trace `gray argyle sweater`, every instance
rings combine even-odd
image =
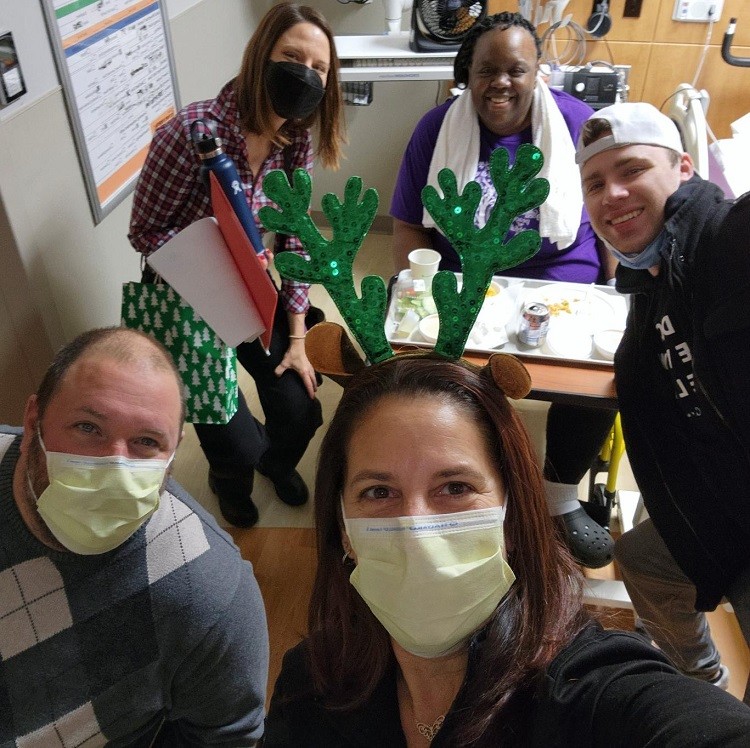
[[[86,556],[50,550],[30,533],[17,510],[12,491],[13,472],[19,455],[20,430],[0,426],[0,746],[27,748],[147,745],[163,720],[171,722],[186,746],[253,746],[262,734],[268,659],[267,628],[262,600],[250,564],[241,560],[238,549],[214,521],[176,482],[170,481],[156,512],[123,546],[102,555]]]

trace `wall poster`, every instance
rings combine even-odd
[[[49,33],[78,150],[94,219],[97,224],[133,189],[155,129],[174,115],[179,107],[165,0],[42,0]]]

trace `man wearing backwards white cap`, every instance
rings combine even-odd
[[[746,640],[750,638],[750,193],[734,202],[725,199],[721,189],[697,176],[674,123],[648,103],[623,103],[598,110],[583,126],[575,157],[581,172],[585,204],[594,228],[620,262],[616,274],[616,290],[633,295],[626,330],[615,358],[616,387],[628,456],[650,517],[619,539],[614,550],[634,606],[654,640],[685,673],[726,687],[729,682],[702,612],[714,609],[725,596],[732,604]],[[743,700],[750,704],[750,687]]]

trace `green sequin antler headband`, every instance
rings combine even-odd
[[[438,182],[445,196],[441,199],[434,187],[427,185],[422,191],[423,203],[435,222],[459,255],[463,276],[462,291],[457,293],[457,277],[449,271],[439,272],[433,279],[432,288],[440,322],[439,336],[435,346],[435,352],[448,358],[459,358],[483,303],[493,275],[522,263],[534,255],[540,249],[541,239],[536,230],[523,230],[507,242],[503,241],[515,217],[541,205],[548,196],[550,183],[545,179],[535,179],[543,164],[542,152],[533,145],[521,145],[518,150],[514,167],[510,169],[507,149],[498,148],[491,154],[489,164],[490,175],[497,192],[497,199],[486,225],[480,229],[475,227],[474,218],[481,199],[481,186],[473,180],[467,183],[462,194],[458,193],[455,174],[450,169],[442,169],[438,175]]]
[[[524,262],[538,251],[541,241],[537,230],[524,230],[502,243],[514,218],[540,205],[549,193],[547,179],[535,178],[543,164],[543,156],[536,146],[522,145],[518,149],[514,166],[510,169],[507,150],[500,148],[492,153],[489,164],[490,174],[498,196],[486,225],[480,229],[474,227],[474,217],[481,198],[481,186],[472,180],[459,194],[455,174],[449,168],[439,171],[438,180],[444,196],[440,197],[434,187],[426,186],[421,193],[425,207],[460,256],[463,273],[462,290],[458,292],[455,274],[443,270],[433,278],[432,289],[441,325],[434,353],[454,360],[461,356],[494,274]],[[378,201],[374,188],[366,190],[361,202],[362,179],[354,176],[347,181],[343,204],[334,194],[325,194],[321,208],[332,226],[332,240],[327,240],[320,234],[309,215],[312,182],[307,172],[299,168],[294,174],[292,187],[283,171],[273,171],[264,179],[263,190],[280,208],[263,207],[258,214],[267,229],[298,237],[310,256],[309,262],[293,252],[276,256],[276,267],[284,277],[303,282],[323,284],[369,360],[378,363],[394,355],[384,331],[387,295],[384,281],[376,275],[363,278],[361,299],[356,294],[352,272],[354,260],[376,213]]]
[[[359,197],[362,187],[362,179],[354,176],[347,181],[343,204],[334,194],[328,193],[322,199],[323,211],[332,226],[333,238],[329,241],[321,235],[308,213],[311,195],[311,178],[305,170],[297,169],[293,174],[293,188],[282,170],[271,171],[264,180],[263,187],[265,194],[280,206],[281,211],[265,206],[259,210],[259,215],[265,227],[270,230],[297,236],[310,256],[309,262],[293,252],[276,255],[276,268],[285,277],[302,282],[323,284],[363,350],[373,364],[382,361],[394,355],[384,332],[387,294],[383,279],[378,276],[366,276],[362,282],[362,298],[357,297],[352,271],[354,260],[377,211],[378,199],[376,191],[371,188],[367,189],[360,204]]]

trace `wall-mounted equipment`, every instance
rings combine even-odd
[[[456,50],[446,50],[435,53],[415,53],[410,49],[408,31],[397,34],[357,35],[344,35],[335,37],[335,44],[341,64],[340,77],[341,82],[357,81],[451,80],[453,76],[453,65],[456,54]]]
[[[709,163],[706,112],[708,105],[708,98],[705,91],[698,91],[691,85],[687,83],[681,83],[672,95],[669,109],[667,114],[677,127],[680,133],[684,149],[691,155],[695,171],[704,179],[709,179]]]
[[[675,0],[675,4],[672,19],[677,21],[692,22],[701,22],[706,23],[719,21],[723,8],[724,0]]]
[[[625,0],[623,15],[624,18],[639,18],[641,14],[643,0]]]
[[[451,80],[453,76],[453,61],[457,55],[455,51],[447,50],[443,53],[413,52],[409,48],[409,34],[405,30],[398,34],[356,35],[334,37],[341,66],[339,76],[342,83],[349,81],[397,81],[420,80],[438,81]]]
[[[609,13],[609,4],[608,0],[594,0],[592,11],[587,23],[585,30],[587,33],[596,39],[600,39],[604,37],[611,31],[612,25],[612,19]]]
[[[482,20],[487,12],[487,0],[413,0],[412,21],[410,48],[415,52],[437,52],[449,50],[458,51],[463,40],[476,23]]]
[[[549,84],[551,88],[562,90],[585,102],[595,110],[600,109],[615,103],[625,102],[628,98],[628,81],[630,70],[630,65],[613,65],[604,61],[592,61],[582,66],[569,66],[559,67],[551,71],[549,79]]]
[[[617,99],[618,76],[616,72],[605,72],[582,69],[578,71],[565,73],[563,90],[583,101],[596,110],[616,103]]]
[[[3,30],[0,34],[0,106],[5,106],[14,101],[26,93],[26,89],[17,53],[11,32]]]
[[[731,18],[729,25],[723,39],[721,51],[723,60],[729,65],[741,67],[750,67],[750,57],[743,58],[734,56],[731,51],[732,46],[737,23],[737,18]]]
[[[383,0],[385,8],[385,21],[387,34],[398,34],[401,30],[402,14],[412,9],[412,0]]]

